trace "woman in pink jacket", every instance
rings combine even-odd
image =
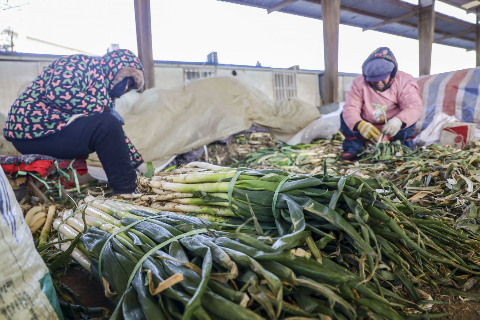
[[[348,94],[341,117],[341,131],[345,138],[343,145],[344,154],[340,157],[345,160],[355,160],[363,149],[364,142],[370,140],[378,140],[380,133],[384,133],[383,140],[399,141],[404,145],[413,148],[414,125],[420,119],[422,112],[422,102],[417,84],[413,76],[398,70],[396,59],[388,47],[382,47],[375,50],[364,63],[362,67],[363,75],[357,77],[353,82],[351,89]]]

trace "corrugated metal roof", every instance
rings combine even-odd
[[[468,11],[476,9],[480,6],[480,2],[473,0],[441,0],[441,1],[457,7]],[[467,5],[465,8],[464,5]]]
[[[372,27],[387,20],[399,17],[418,9],[417,5],[398,0],[341,0],[340,23],[351,26],[363,28],[367,28]],[[435,31],[434,38],[436,43],[472,50],[475,50],[475,24],[437,12],[435,20]],[[276,11],[317,19],[322,19],[321,0],[219,0],[221,1],[233,3],[265,9],[271,9],[283,3],[286,5]],[[412,16],[404,20],[386,25],[375,29],[377,31],[399,36],[415,39],[418,39],[417,27],[418,21],[416,14],[412,14]],[[460,0],[446,0],[442,2],[454,2],[458,6],[471,1]]]

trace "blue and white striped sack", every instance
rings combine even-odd
[[[24,219],[22,211],[15,197],[11,186],[6,177],[2,168],[0,166],[0,319],[17,320],[63,319],[59,304],[49,271],[35,247],[31,233]]]

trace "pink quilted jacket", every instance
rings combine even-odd
[[[385,114],[388,120],[396,116],[396,117],[409,127],[416,123],[420,118],[422,113],[422,102],[418,86],[413,76],[403,72],[398,71],[394,78],[390,87],[383,92],[378,92],[371,87],[365,80],[363,74],[354,79],[354,80],[345,102],[343,113],[343,117],[348,127],[352,130],[357,123],[363,120],[367,121],[373,124],[378,128],[385,124]]]

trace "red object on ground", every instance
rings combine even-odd
[[[1,166],[4,172],[8,174],[12,174],[18,172],[18,167],[13,164],[6,164]]]
[[[43,178],[47,176],[55,170],[54,161],[50,160],[36,160],[31,163],[32,164],[27,164],[21,163],[18,167],[20,171],[29,172],[35,172],[39,174]]]
[[[88,171],[87,166],[86,159],[75,159],[75,160],[72,165],[72,169],[73,167],[77,172],[79,175],[83,175],[87,173]],[[61,170],[66,170],[70,165],[71,161],[62,161],[64,162],[59,162],[58,165]]]
[[[18,166],[14,164],[5,164],[1,165],[4,172],[11,175],[20,171],[39,174],[43,178],[51,174],[55,169],[54,160],[36,160],[29,164],[20,163]],[[71,167],[76,170],[79,175],[85,175],[88,171],[86,161],[86,159],[75,159]],[[58,163],[58,167],[62,170],[66,170],[70,167],[71,160]]]

